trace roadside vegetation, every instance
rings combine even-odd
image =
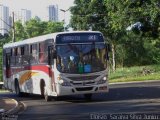
[[[110,72],[109,75],[109,81],[110,83],[121,82],[127,82],[140,81],[155,80],[160,80],[160,63],[159,65],[155,65],[141,66],[132,67],[116,68],[118,69],[114,72]]]

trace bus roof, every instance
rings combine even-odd
[[[26,44],[30,44],[40,42],[42,42],[48,39],[52,39],[55,40],[56,36],[60,34],[64,34],[79,33],[102,33],[98,31],[71,31],[69,32],[60,32],[48,34],[35,37],[31,38],[25,39],[24,40],[12,43],[8,43],[3,46],[3,48],[8,48],[12,47],[21,46]]]

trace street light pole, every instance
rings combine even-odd
[[[66,10],[62,9],[59,10],[62,11],[64,14],[64,32],[65,30],[65,14],[70,8]]]
[[[15,42],[15,31],[14,18],[14,12],[12,12],[12,32],[13,36],[12,37],[12,42]]]

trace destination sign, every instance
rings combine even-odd
[[[72,34],[68,33],[70,34],[61,34],[56,37],[56,42],[57,44],[70,43],[77,43],[92,42],[104,42],[102,34],[98,33],[76,33]]]

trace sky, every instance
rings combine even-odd
[[[68,8],[74,5],[74,3],[73,5],[74,0],[0,0],[0,4],[5,5],[3,6],[8,6],[11,12],[12,10],[17,11],[21,9],[27,9],[32,11],[32,16],[38,16],[43,20],[46,16],[47,18],[46,14],[46,10],[48,5],[52,5],[57,4],[59,9],[61,9],[65,10],[70,9]],[[68,10],[65,14],[65,20],[68,24],[69,22],[70,17],[70,13]],[[63,12],[59,10],[59,19],[61,22],[64,18],[64,12]]]

